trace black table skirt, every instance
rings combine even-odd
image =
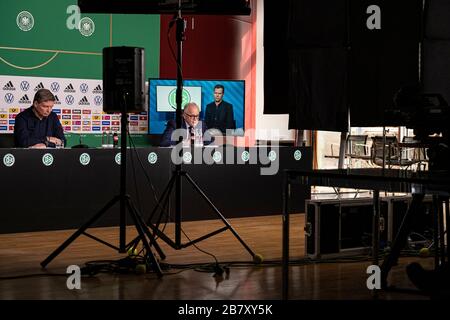
[[[120,149],[48,149],[42,150],[20,149],[0,149],[0,233],[6,233],[51,230],[77,228],[98,211],[112,198],[119,194],[120,176],[120,167],[115,160],[116,155],[120,153]],[[310,170],[312,163],[311,149],[306,147],[285,147],[273,148],[276,153],[276,159],[273,163],[268,161],[268,154],[273,149],[261,147],[255,148],[234,148],[226,150],[219,148],[191,149],[192,161],[181,166],[202,189],[226,218],[278,214],[282,214],[282,203],[281,190],[284,169]],[[170,178],[175,167],[171,158],[173,148],[151,148],[127,149],[127,192],[146,220],[149,216]],[[217,216],[193,189],[183,180],[182,221],[216,219]],[[295,186],[296,200],[291,207],[292,212],[304,212],[304,200],[310,198],[310,188],[306,186]],[[96,226],[113,226],[118,224],[119,212],[119,205],[115,204]],[[207,164],[199,154],[212,154],[219,150],[222,158],[218,163]],[[244,162],[241,157],[243,151],[248,151],[250,155],[249,162]],[[174,193],[169,204],[172,218],[174,210]],[[261,168],[277,173],[270,175],[261,175]],[[80,157],[84,160],[89,159],[89,163],[85,165],[81,163]]]

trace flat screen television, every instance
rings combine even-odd
[[[232,135],[240,136],[244,136],[245,112],[245,80],[183,80],[183,98],[182,109],[188,102],[195,102],[200,108],[200,119],[205,120],[206,106],[214,101],[214,89],[216,85],[222,85],[224,89],[223,101],[227,102],[232,105],[234,119],[235,129],[230,131]],[[168,120],[175,119],[176,101],[176,79],[160,79],[150,78],[148,83],[149,93],[149,127],[149,134],[162,134]]]

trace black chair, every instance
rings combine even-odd
[[[369,147],[367,143],[368,135],[353,135],[349,134],[346,139],[346,145],[345,156],[348,160],[348,166],[352,168],[352,159],[370,161]],[[325,155],[326,158],[332,158],[339,159],[339,145],[331,144],[331,155]]]
[[[412,165],[419,163],[420,161],[413,159],[407,159],[402,156],[402,148],[399,144],[396,136],[372,136],[371,159],[372,163],[378,166],[389,168],[395,167],[405,169],[410,169]]]
[[[409,136],[404,136],[401,143],[402,151],[405,154],[406,158],[416,161],[418,165],[418,170],[425,170],[427,166],[428,160],[426,153],[426,145],[415,139],[415,137]]]
[[[367,144],[368,136],[369,135],[348,135],[346,143],[347,150],[346,152],[346,156],[350,158],[350,160],[353,158],[357,159],[370,160],[369,149]]]

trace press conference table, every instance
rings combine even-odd
[[[0,149],[0,233],[69,229],[77,228],[119,193],[120,177],[120,166],[116,160],[121,149],[90,149]],[[185,162],[182,166],[204,191],[226,218],[276,214],[280,214],[282,210],[282,198],[280,193],[284,169],[295,169],[310,170],[312,166],[311,148],[307,147],[281,147],[267,148],[262,147],[225,149],[212,147],[184,149],[184,156],[191,155],[191,162]],[[149,215],[170,178],[175,167],[171,159],[173,148],[148,147],[127,150],[127,191],[145,218]],[[201,220],[217,218],[206,203],[187,184],[183,189],[183,221]],[[118,224],[119,205],[115,205],[105,217],[99,222],[97,226],[113,226]],[[297,212],[303,212],[305,199],[309,198],[311,190],[307,187],[299,186],[297,191],[300,195],[292,208]],[[271,167],[275,168],[275,164],[279,165],[275,175],[261,175],[261,169]],[[203,161],[202,153],[210,155],[211,162]],[[249,157],[248,161],[241,160],[243,151]],[[267,158],[272,150],[272,161]],[[211,160],[217,151],[215,160]]]
[[[283,299],[288,299],[288,282],[289,248],[289,218],[290,206],[296,195],[292,190],[292,186],[297,185],[310,186],[312,185],[359,189],[373,190],[374,215],[373,224],[373,240],[372,244],[373,256],[373,264],[378,266],[379,262],[378,252],[379,232],[379,219],[380,215],[379,204],[379,191],[385,191],[390,192],[413,193],[413,202],[415,195],[418,195],[418,202],[422,200],[424,194],[431,194],[448,198],[450,191],[450,176],[448,172],[434,172],[424,171],[414,172],[406,170],[373,168],[365,168],[363,169],[341,169],[319,170],[285,170],[284,174],[283,201],[283,234],[282,247],[283,275],[282,279]],[[394,262],[395,257],[389,255],[383,265],[388,273]],[[395,249],[399,253],[400,247],[395,248],[396,244],[394,242],[393,253]]]

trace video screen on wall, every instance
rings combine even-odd
[[[220,130],[227,134],[242,136],[244,135],[245,111],[245,80],[183,80],[182,109],[187,103],[194,102],[200,107],[200,120],[204,121],[208,125],[208,129],[213,129],[210,127],[219,126]],[[176,90],[177,88],[175,79],[158,79],[150,78],[149,83],[149,134],[162,134],[166,126],[168,120],[175,119],[176,103]],[[223,91],[220,87],[218,91],[223,93],[222,99],[226,108],[226,124],[224,124],[212,121],[211,115],[224,119],[222,111],[213,110],[215,105],[215,91],[218,85],[223,87]],[[208,121],[204,118],[208,113]]]

